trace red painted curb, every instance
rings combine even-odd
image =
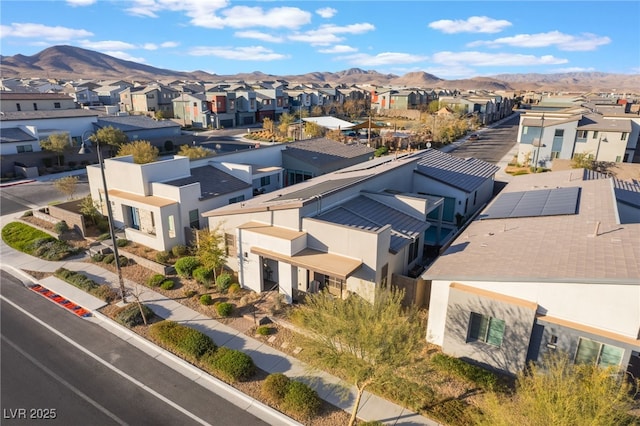
[[[20,185],[23,184],[32,183],[37,181],[34,179],[32,180],[28,180],[16,182],[8,183],[4,184],[0,184],[0,188],[2,188]]]
[[[69,310],[76,315],[82,317],[87,317],[91,316],[91,312],[57,294],[42,286],[38,284],[30,287],[30,289],[63,307]]]

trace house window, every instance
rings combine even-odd
[[[33,103],[33,110],[35,111],[39,110],[38,109],[37,103]]]
[[[504,334],[505,324],[504,320],[502,320],[473,312],[472,312],[470,317],[469,334],[468,341],[480,341],[495,346],[500,347],[502,343]]]
[[[198,209],[193,210],[189,211],[189,223],[190,228],[200,229],[200,224],[199,213]]]
[[[588,131],[587,131],[582,130],[577,132],[577,138],[580,139],[586,139],[588,134]]]
[[[417,239],[410,244],[409,251],[409,255],[408,264],[414,261],[417,257],[419,252],[420,238],[418,237]]]
[[[627,139],[627,135],[629,135],[625,132],[624,131],[621,135],[621,140],[624,141]]]
[[[170,215],[169,217],[168,215],[168,234],[169,238],[175,238],[176,235],[175,230],[175,220],[174,215]]]
[[[560,152],[554,151],[552,151],[551,154],[551,158],[552,160],[555,159],[559,158],[560,154]]]
[[[596,139],[598,136],[598,131],[594,131],[593,134],[592,139]]]
[[[615,162],[617,163],[621,162],[622,158],[622,156],[616,156],[616,158]]]
[[[61,107],[61,106],[60,102],[54,102],[54,108],[56,109],[60,109]]]
[[[474,191],[474,199],[473,204],[476,205],[477,199],[477,191]]]
[[[16,146],[17,152],[18,153],[33,152],[33,148],[32,145],[18,145],[20,146]]]
[[[241,196],[234,197],[229,199],[229,204],[238,203],[236,202],[244,201],[245,199],[244,195],[239,195]]]
[[[20,103],[16,103],[16,107],[17,111],[21,111],[21,105]]]
[[[266,177],[261,177],[260,184],[260,186],[265,186],[270,185],[270,176],[264,176]]]
[[[229,103],[229,108],[231,109],[235,109],[235,100],[230,100]]]
[[[605,344],[586,338],[580,338],[574,361],[577,364],[594,364],[602,367],[617,366],[621,363],[624,351],[623,349],[610,345]]]
[[[130,221],[130,227],[137,230],[140,230],[140,213],[138,208],[134,207],[126,206],[128,213]]]
[[[228,256],[234,256],[236,253],[236,243],[235,234],[225,233],[225,251]]]
[[[563,137],[564,133],[564,129],[555,129],[554,137]]]
[[[383,289],[387,287],[388,279],[388,263],[382,267],[381,274],[381,276],[380,287],[383,288]]]

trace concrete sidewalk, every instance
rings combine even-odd
[[[141,301],[150,307],[158,316],[195,328],[211,337],[217,345],[240,350],[251,356],[257,367],[268,373],[282,373],[292,378],[306,382],[316,390],[322,399],[348,412],[352,410],[356,395],[355,388],[334,376],[318,370],[310,370],[306,364],[257,340],[252,338],[237,330],[199,313],[142,285],[138,285],[137,290],[140,294]],[[108,283],[116,289],[118,280],[116,274],[106,270],[95,264],[78,260],[52,262],[39,259],[14,250],[0,241],[0,265],[7,266],[15,270],[24,270],[52,272],[61,267],[71,270],[81,272],[99,283]],[[361,400],[357,415],[362,421],[380,421],[388,425],[416,426],[421,425],[437,426],[439,423],[410,411],[398,405],[365,391]],[[47,279],[46,286],[62,296],[87,309],[95,310],[104,305],[101,301],[61,280]],[[98,313],[90,320],[106,323],[101,325],[122,338],[136,344],[140,349],[150,353],[167,352],[136,335]],[[246,404],[247,397],[237,391],[226,389],[230,399],[240,399],[242,404]],[[276,412],[269,414],[275,419],[273,424],[296,424],[290,420],[285,422]],[[135,283],[125,280],[125,285],[130,292],[134,289]],[[260,407],[260,403],[254,400],[251,406],[268,411],[268,407]],[[347,389],[347,397],[338,392],[338,388]],[[194,371],[186,373],[187,377],[194,376]],[[193,380],[201,379],[201,375],[196,374]],[[38,282],[31,276],[33,283]],[[183,363],[178,366],[184,369]]]

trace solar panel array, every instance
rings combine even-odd
[[[576,214],[578,209],[578,204],[580,191],[580,187],[571,187],[567,188],[561,188],[515,192],[501,194],[489,208],[481,214],[480,219],[491,219],[564,215]]]

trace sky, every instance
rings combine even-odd
[[[176,71],[202,71],[222,75],[259,71],[275,75],[294,75],[312,72],[336,72],[354,68],[403,75],[409,72],[423,71],[445,79],[467,78],[500,74],[529,73],[600,72],[640,75],[640,0],[612,1],[426,1],[286,1],[162,0],[0,0],[0,54],[7,56],[21,54],[29,56],[55,45],[68,45],[85,48],[135,62]]]

